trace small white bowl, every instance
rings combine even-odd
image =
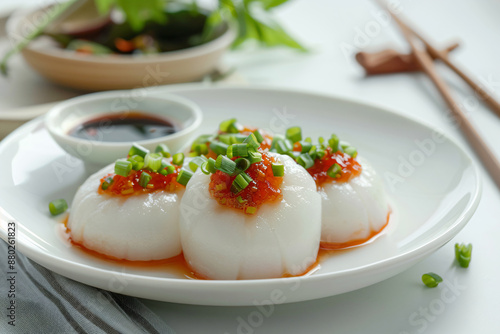
[[[121,142],[110,142],[95,140],[80,139],[69,135],[69,132],[77,126],[92,119],[102,116],[130,111],[140,111],[167,119],[180,130],[172,134],[152,139],[143,140],[135,142],[151,150],[155,149],[158,144],[163,143],[169,147],[172,153],[181,150],[192,137],[196,129],[202,124],[202,112],[196,104],[184,98],[172,95],[156,96],[140,96],[134,95],[133,91],[110,91],[112,92],[95,93],[73,98],[54,106],[46,115],[45,124],[49,132],[56,142],[68,153],[88,163],[99,165],[106,165],[120,158],[126,157],[133,141]],[[101,131],[110,131],[110,127],[103,127]]]

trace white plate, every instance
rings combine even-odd
[[[445,137],[435,138],[430,127],[392,112],[372,106],[332,97],[294,91],[252,88],[205,88],[201,85],[181,85],[167,90],[194,100],[204,111],[204,123],[199,132],[212,132],[221,120],[237,116],[241,123],[279,131],[293,125],[301,125],[304,133],[315,137],[321,135],[327,136],[333,132],[357,147],[360,153],[371,162],[384,179],[394,207],[394,215],[387,230],[372,243],[322,259],[320,269],[309,276],[292,278],[232,281],[210,281],[179,278],[172,272],[112,264],[86,255],[66,243],[60,236],[60,219],[50,218],[47,207],[48,202],[59,197],[71,200],[77,188],[88,176],[82,163],[65,154],[50,137],[39,118],[18,129],[0,144],[0,158],[2,169],[0,175],[0,207],[17,222],[17,245],[19,250],[31,259],[60,274],[84,283],[119,293],[163,301],[207,305],[250,305],[266,302],[280,303],[301,301],[335,295],[364,287],[396,275],[442,246],[460,231],[471,217],[479,202],[480,186],[478,171],[470,157],[451,140]],[[6,222],[3,218],[0,228],[1,238],[6,239]]]

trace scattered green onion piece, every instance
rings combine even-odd
[[[238,174],[243,172],[247,170],[250,166],[251,164],[249,160],[245,158],[239,158],[234,161],[236,164],[236,168],[234,174]]]
[[[151,181],[152,177],[151,175],[146,172],[142,172],[140,177],[139,180],[139,185],[144,188],[146,188],[149,182]]]
[[[240,195],[239,197],[238,195],[237,200],[239,204],[243,204],[247,202],[247,200],[243,199]]]
[[[250,133],[247,137],[243,142],[243,143],[247,143],[249,146],[254,148],[255,149],[259,148],[260,147],[260,143],[257,139],[255,135],[252,133]]]
[[[308,153],[314,161],[315,159],[316,161],[317,155],[317,147],[318,146],[315,145],[311,146],[311,147],[308,152],[301,152],[304,153]]]
[[[131,156],[138,155],[144,158],[149,151],[149,150],[138,144],[134,143],[129,151],[128,155]]]
[[[210,143],[210,148],[216,155],[225,154],[227,153],[228,145],[219,141],[214,141]]]
[[[207,162],[207,166],[206,167],[209,172],[213,174],[214,173],[215,173],[217,169],[216,168],[215,166],[216,162],[213,158],[209,158]]]
[[[155,152],[160,154],[164,157],[168,158],[171,157],[171,154],[170,150],[166,144],[160,144],[156,147]]]
[[[232,118],[234,119],[231,119],[221,122],[219,128],[221,132],[228,133],[239,133],[239,126],[236,119]]]
[[[248,159],[249,160],[251,164],[256,163],[262,161],[262,154],[258,152],[249,152]]]
[[[208,165],[208,161],[204,161],[200,167],[201,172],[206,175],[210,175],[211,174],[207,167]]]
[[[334,165],[330,166],[330,167],[327,172],[327,175],[332,178],[337,178],[341,177],[342,173],[342,169],[340,165],[336,163]]]
[[[175,172],[175,167],[163,161],[162,162],[161,168],[160,170],[160,174],[165,175],[169,175]]]
[[[235,195],[236,194],[240,192],[246,188],[249,184],[243,175],[242,176],[243,172],[242,174],[238,174],[234,180],[233,181],[231,188],[231,193],[232,191]]]
[[[308,137],[304,139],[305,142],[312,143],[312,141],[311,137]]]
[[[286,131],[286,138],[290,140],[293,144],[302,140],[302,135],[301,128],[297,126],[289,128]]]
[[[353,158],[356,158],[357,154],[358,154],[356,148],[355,148],[351,146],[344,148],[344,152]]]
[[[227,157],[222,155],[219,155],[216,160],[215,164],[215,168],[229,175],[233,175],[235,171],[236,167],[236,163]]]
[[[109,187],[113,182],[114,181],[112,177],[107,177],[102,184],[101,187],[102,190],[107,190]]]
[[[330,140],[329,138],[328,143],[331,148],[333,153],[337,152],[339,149],[339,137],[334,134],[332,134]]]
[[[205,134],[198,136],[193,142],[192,147],[197,144],[205,144],[208,142],[212,141],[214,136],[210,134]]]
[[[253,133],[258,142],[261,143],[265,140],[264,139],[261,133],[257,130],[256,129]]]
[[[189,168],[194,172],[204,163],[207,161],[207,158],[203,156],[199,156],[192,159],[189,163]]]
[[[208,154],[208,147],[205,143],[195,144],[193,151],[194,152],[198,155],[204,155]]]
[[[277,152],[277,148],[276,147],[278,143],[279,142],[286,139],[285,138],[283,135],[277,134],[273,137],[271,144],[270,151],[273,152]]]
[[[172,159],[172,163],[179,166],[183,164],[185,156],[183,156],[185,155],[181,152],[173,155]]]
[[[144,168],[148,168],[150,170],[154,172],[158,172],[160,170],[162,162],[162,155],[158,153],[147,153],[144,159]]]
[[[318,141],[321,147],[326,148],[324,143],[325,141],[326,140],[322,137],[320,137],[319,136]]]
[[[314,158],[318,159],[322,159],[326,154],[326,153],[322,148],[321,150],[317,150],[316,155],[316,157]]]
[[[284,175],[284,165],[281,163],[272,163],[272,167],[273,175],[276,177],[283,177]]]
[[[245,212],[249,214],[255,214],[257,210],[257,208],[255,207],[247,207]]]
[[[193,175],[193,172],[190,171],[185,169],[182,169],[179,173],[177,177],[176,181],[182,185],[186,186],[189,181]]]
[[[314,165],[314,161],[308,153],[302,153],[297,159],[297,163],[304,167],[306,170]]]
[[[462,244],[455,243],[455,256],[460,266],[464,268],[468,268],[471,260],[472,244],[470,244],[470,243],[466,245],[462,243]]]
[[[56,199],[58,200],[51,201],[49,204],[49,210],[51,214],[51,215],[55,216],[60,214],[64,212],[68,209],[68,205],[66,201],[63,199]]]
[[[240,143],[238,144],[234,144],[230,146],[229,146],[228,150],[228,154],[227,154],[229,158],[236,157],[236,156],[243,157],[248,157],[248,150],[249,144],[245,143]],[[232,156],[230,156],[229,152],[231,152]]]
[[[137,170],[138,170],[142,169],[144,165],[144,158],[138,155],[135,155],[130,157],[127,160],[131,162],[132,164],[132,169]]]
[[[279,141],[276,148],[278,153],[283,154],[284,154],[293,150],[293,144],[290,140],[286,139],[285,140]]]
[[[234,143],[235,142],[234,135],[232,134],[220,134],[218,138],[220,142],[222,142],[228,145],[230,145]]]
[[[132,162],[123,160],[116,160],[114,168],[115,174],[122,176],[127,177],[132,169]]]
[[[422,276],[422,282],[428,287],[433,288],[439,286],[437,285],[443,281],[444,280],[440,276],[434,273],[428,273],[423,275]]]
[[[301,143],[300,141],[301,147],[301,153],[308,153],[311,149],[313,146],[311,142],[303,141]]]
[[[295,151],[288,151],[290,152],[285,152],[284,154],[289,156],[296,161],[299,156],[300,156],[301,152]]]
[[[246,173],[240,173],[242,174],[238,174],[240,175],[244,178],[247,183],[249,184],[254,180]]]

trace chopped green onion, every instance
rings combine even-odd
[[[303,141],[301,143],[300,141],[301,147],[301,153],[308,153],[311,149],[313,146],[311,142]]]
[[[255,214],[257,210],[257,208],[255,207],[249,207],[251,206],[247,207],[245,212],[249,214]]]
[[[189,163],[189,168],[194,172],[204,163],[208,160],[207,158],[203,156],[199,156],[192,159]]]
[[[422,282],[428,287],[433,288],[439,286],[437,285],[443,281],[443,280],[440,276],[434,273],[427,273],[422,276]]]
[[[456,259],[461,267],[466,268],[468,268],[469,265],[471,260],[472,244],[470,244],[470,243],[466,245],[462,243],[462,244],[455,243],[455,255]]]
[[[138,144],[134,143],[129,151],[128,155],[131,156],[138,155],[144,158],[149,151],[149,150]]]
[[[255,149],[259,148],[260,146],[260,144],[256,137],[253,133],[250,133],[247,137],[243,142],[243,143],[247,143],[249,146],[254,148]]]
[[[315,145],[313,145],[308,152],[301,152],[304,153],[308,153],[314,161],[317,157],[317,146]]]
[[[152,177],[151,175],[146,172],[142,172],[139,179],[139,184],[141,187],[146,188],[149,182],[151,181]]]
[[[261,133],[257,130],[256,129],[253,133],[258,142],[261,143],[265,140],[264,139]]]
[[[210,143],[210,148],[216,155],[225,154],[227,153],[228,145],[222,142],[218,141],[214,141]]]
[[[112,177],[107,177],[102,184],[101,187],[102,190],[107,190],[108,188],[114,181]]]
[[[166,144],[160,144],[156,147],[155,152],[160,154],[164,157],[168,158],[171,157],[171,154],[170,150]]]
[[[314,161],[308,153],[302,153],[297,159],[297,163],[304,167],[306,170],[314,165]]]
[[[246,181],[246,182],[250,184],[253,180],[247,173],[240,173],[242,174],[238,174],[241,175]]]
[[[221,132],[228,133],[239,133],[239,126],[236,119],[233,118],[233,119],[226,120],[220,123],[220,124],[219,128]]]
[[[148,168],[150,170],[154,172],[156,172],[161,169],[162,159],[162,155],[158,153],[147,153],[144,159],[144,168]]]
[[[213,158],[209,158],[207,162],[206,170],[207,169],[212,174],[216,172],[216,170],[217,170],[215,166],[216,162]]]
[[[358,154],[356,148],[355,148],[351,146],[344,148],[344,152],[349,155],[353,158],[356,158],[357,154]]]
[[[172,159],[172,163],[179,166],[183,164],[184,160],[185,157],[183,153],[180,152],[173,155]]]
[[[314,158],[318,159],[322,159],[326,154],[326,153],[322,148],[320,151],[319,149],[316,153],[316,157]]]
[[[242,174],[245,174],[247,173],[243,173],[237,175],[235,179],[233,181],[231,188],[231,193],[232,191],[235,195],[236,194],[240,192],[246,188],[249,184],[249,183],[245,178]]]
[[[216,160],[215,164],[215,168],[229,175],[233,175],[235,171],[236,167],[236,163],[227,157],[222,155],[219,155]]]
[[[227,154],[229,158],[240,156],[238,157],[247,157],[248,155],[248,144],[246,143],[243,143],[239,144],[234,144],[228,147]]]
[[[132,169],[137,170],[138,170],[142,169],[144,165],[144,158],[138,155],[134,155],[126,159],[131,162],[132,162]]]
[[[290,140],[286,139],[278,142],[277,143],[276,148],[278,153],[283,154],[284,154],[293,150],[293,144]]]
[[[327,172],[327,175],[332,178],[337,178],[341,177],[342,173],[342,169],[340,165],[336,163],[334,165],[330,166],[330,167]]]
[[[207,167],[208,165],[208,161],[204,161],[200,167],[200,169],[205,175],[209,175],[211,174]]]
[[[182,185],[186,186],[189,181],[193,175],[193,172],[190,171],[185,169],[182,169],[179,173],[177,177],[176,181]]]
[[[240,195],[239,197],[238,195],[237,200],[239,204],[243,204],[247,202],[247,200],[243,199]]]
[[[299,156],[300,156],[301,152],[295,151],[288,151],[290,152],[285,152],[284,154],[289,156],[296,161]]]
[[[286,131],[286,138],[290,140],[293,144],[302,140],[302,135],[301,128],[297,126],[289,128]]]
[[[162,164],[160,170],[160,174],[165,175],[169,175],[175,172],[175,167],[163,161],[162,160]]]
[[[51,201],[49,204],[49,210],[51,214],[51,215],[55,216],[60,214],[64,212],[68,209],[68,205],[66,201],[63,199],[56,199],[58,200]]]
[[[339,149],[339,137],[334,134],[332,134],[330,140],[329,138],[328,143],[331,148],[333,153],[337,152]]]
[[[192,147],[192,151],[194,151],[190,153],[196,153],[196,156],[208,154],[208,147],[206,144],[202,143],[201,144],[197,144]]]
[[[272,163],[272,167],[273,175],[276,177],[283,177],[284,175],[284,165],[281,163]]]
[[[324,148],[326,148],[324,143],[325,141],[326,140],[322,137],[320,137],[319,136],[318,141],[321,147],[322,146]]]
[[[127,177],[132,169],[132,162],[123,160],[116,160],[114,168],[115,174],[122,176]]]
[[[233,137],[235,136],[232,134],[222,134],[218,136],[219,141],[224,143],[228,145],[230,145],[234,143],[235,139]]]
[[[311,137],[308,137],[304,139],[305,142],[312,143],[312,141]]]
[[[285,138],[283,135],[277,134],[273,137],[271,144],[270,151],[273,152],[277,152],[277,148],[276,147],[278,143],[279,142],[286,139]]]
[[[235,172],[234,174],[238,174],[245,171],[249,168],[251,164],[249,160],[245,158],[239,158],[234,161],[236,163],[236,167]]]
[[[262,154],[258,152],[249,152],[248,158],[251,164],[256,163],[262,161]]]

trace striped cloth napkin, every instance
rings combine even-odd
[[[174,331],[136,298],[113,293],[85,285],[59,275],[50,271],[28,259],[20,253],[16,253],[15,297],[9,296],[9,291],[12,287],[9,281],[8,266],[7,245],[4,241],[0,241],[0,261],[1,271],[5,277],[0,278],[0,306],[1,312],[0,333],[41,333],[45,334],[54,333],[101,333],[106,334],[147,333],[174,333]],[[15,300],[15,317],[9,317],[9,308],[12,300]]]

